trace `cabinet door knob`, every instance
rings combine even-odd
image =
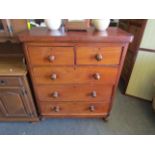
[[[97,95],[96,91],[92,91],[91,95],[92,97],[96,97]]]
[[[90,107],[89,105],[89,109],[91,112],[95,111],[95,107],[96,106],[92,105]]]
[[[95,73],[94,76],[95,79],[98,80],[101,78],[101,77],[99,73]]]
[[[101,61],[103,58],[102,54],[97,54],[96,56],[96,60],[99,61]]]
[[[60,107],[59,106],[55,106],[52,110],[55,112],[59,112],[60,111]]]
[[[55,56],[54,55],[50,55],[49,57],[48,55],[48,59],[51,63],[52,62],[55,60]]]
[[[59,97],[59,93],[56,91],[52,93],[52,97],[54,98],[58,98]]]
[[[7,83],[3,80],[0,80],[0,85],[2,85],[2,86],[6,84]]]
[[[57,78],[57,76],[54,72],[51,76],[52,81],[53,80],[56,80]]]

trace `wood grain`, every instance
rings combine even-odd
[[[40,101],[105,101],[109,102],[112,94],[111,93],[113,88],[112,86],[100,85],[88,85],[85,84],[81,85],[53,85],[45,86],[47,85],[41,86],[37,86],[37,93]],[[54,97],[53,94],[55,92],[59,93],[58,94],[58,97]],[[95,98],[92,93],[95,92],[96,94]]]
[[[28,122],[35,121],[39,121],[38,117],[32,96],[30,88],[28,83],[27,76],[27,71],[25,66],[22,61],[22,57],[11,56],[7,54],[2,56],[1,55],[0,61],[1,59],[0,66],[0,121],[30,121]]]
[[[19,35],[19,39],[24,42],[25,54],[34,89],[40,115],[43,117],[52,117],[50,118],[59,117],[101,117],[106,118],[109,114],[111,110],[112,104],[117,87],[128,45],[133,40],[133,36],[117,28],[109,28],[105,33],[96,31],[84,32],[66,32],[62,29],[59,31],[49,31],[45,28],[39,29],[37,28],[30,31],[24,32]],[[51,56],[52,63],[43,61],[45,56],[47,59],[48,48],[57,48],[62,49],[72,48],[68,53],[61,50],[53,52],[59,60],[54,62]],[[37,55],[39,48],[41,55]],[[96,53],[101,55],[96,57]],[[29,47],[35,48],[35,50],[31,49]],[[92,91],[94,97],[92,98]]]
[[[63,117],[71,115],[72,116],[76,115],[80,116],[82,115],[86,116],[87,115],[91,116],[91,115],[95,116],[96,115],[100,115],[102,117],[107,114],[107,110],[109,105],[108,103],[92,102],[68,102],[64,104],[63,102],[53,103],[55,102],[41,102],[41,111],[42,115],[59,116],[63,115]],[[54,109],[56,106],[60,108],[59,112],[55,112]],[[90,111],[90,106],[94,106],[94,111]]]
[[[16,76],[18,77],[12,76],[14,77],[4,76],[0,76],[0,87],[11,87],[9,86],[17,87],[22,86],[22,82],[20,77]]]
[[[77,68],[69,67],[34,67],[33,70],[33,74],[36,84],[72,84],[78,83],[99,84],[114,84],[116,79],[118,68],[114,67],[92,67],[88,66],[90,67],[75,67]],[[94,76],[97,73],[99,73],[100,77],[99,81],[95,79]],[[56,80],[52,80],[50,76],[54,74],[56,74],[57,77]]]
[[[132,42],[133,38],[134,37],[130,34],[118,28],[110,27],[109,27],[106,32],[94,31],[95,30],[88,32],[78,31],[80,32],[72,31],[66,32],[63,28],[58,31],[50,31],[46,28],[34,28],[30,30],[32,31],[26,31],[18,35],[21,42],[61,42],[85,42],[108,43],[116,43],[120,42],[121,43],[125,43]]]
[[[97,47],[93,46],[95,47],[78,47],[76,48],[77,54],[76,52],[77,56],[77,64],[83,64],[81,65],[85,64],[90,65],[90,64],[99,65],[115,65],[119,64],[120,60],[120,58],[122,49],[121,45],[120,47]],[[101,54],[102,60],[97,60],[97,58],[95,58],[99,55],[100,56]]]
[[[14,57],[8,56],[4,57],[6,56],[1,56],[0,59],[0,76],[19,76],[26,75],[27,73],[27,71],[25,65],[24,65],[22,57]]]
[[[53,66],[58,65],[74,65],[74,52],[73,47],[55,47],[39,46],[29,46],[28,48],[30,60],[32,65],[49,65]],[[52,56],[54,57],[54,60],[52,61],[49,60],[49,57]]]

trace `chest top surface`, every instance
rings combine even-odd
[[[55,31],[51,31],[46,28],[32,28],[31,30],[27,31],[25,31],[19,34],[19,40],[22,42],[106,42],[127,43],[132,42],[134,36],[124,31],[119,28],[110,27],[105,31],[101,32],[94,30],[90,30],[89,32],[81,31],[70,31],[66,32],[63,27],[59,30]]]

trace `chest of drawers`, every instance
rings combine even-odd
[[[101,117],[105,118],[109,115],[120,75],[127,49],[128,43],[132,41],[132,36],[129,34],[117,28],[108,28],[107,34],[100,32],[64,32],[62,29],[58,32],[55,31],[51,32],[44,28],[35,28],[28,32],[24,32],[19,35],[19,39],[24,43],[24,49],[27,62],[33,85],[35,95],[40,115],[44,117]]]

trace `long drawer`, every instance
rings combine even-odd
[[[122,51],[122,47],[121,46],[118,46],[114,47],[76,47],[77,63],[77,64],[82,65],[87,65],[91,64],[96,65],[115,65],[119,64],[121,56]]]
[[[34,65],[52,65],[50,66],[59,65],[74,65],[74,52],[73,47],[51,47],[37,46],[39,47],[35,46],[29,46],[28,49],[30,60],[31,64]]]
[[[88,85],[85,84],[81,85],[61,85],[37,86],[37,91],[38,97],[40,101],[108,101],[109,103],[110,99],[111,95],[112,95],[112,91],[113,87],[112,86],[100,85]]]
[[[33,76],[35,80],[36,84],[66,84],[70,83],[71,84],[75,83],[80,84],[80,83],[97,84],[113,84],[115,83],[118,70],[118,68],[114,67],[99,67],[101,66],[92,67],[88,66],[90,67],[79,67],[75,68],[71,67],[34,67],[33,70]]]
[[[80,115],[84,116],[89,115],[106,115],[108,111],[109,105],[107,102],[65,102],[67,103],[61,102],[57,103],[53,102],[41,102],[40,105],[41,114],[43,115],[50,116],[70,116],[75,115],[79,116]]]
[[[17,87],[22,85],[22,82],[20,78],[18,77],[13,77],[1,76],[0,79],[0,87],[8,86],[7,87],[13,86]]]

